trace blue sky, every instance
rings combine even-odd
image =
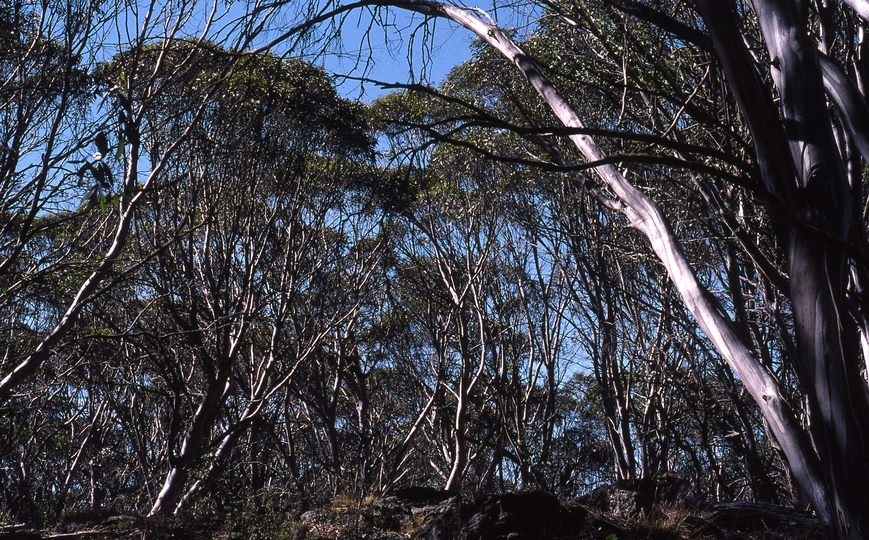
[[[302,56],[336,75],[340,92],[347,97],[371,100],[387,92],[376,85],[359,81],[363,77],[390,83],[423,82],[434,85],[441,83],[452,68],[471,58],[472,33],[443,19],[430,19],[403,9],[370,8],[354,10],[341,18],[340,42],[330,42],[326,48],[322,42],[299,46],[296,35],[275,43],[272,49],[275,53]],[[304,11],[334,8],[336,4],[313,6],[306,1],[291,0],[278,9],[270,9],[269,4],[254,0],[223,0],[216,9],[217,16],[206,37],[229,47],[241,40],[246,27],[262,24],[258,36],[244,49],[264,47],[292,27],[304,21]],[[184,26],[184,33],[190,37],[201,36],[214,4],[196,1]],[[141,22],[129,10],[121,27],[134,36]],[[118,36],[117,50],[105,50],[102,55],[110,56],[127,47],[122,36]],[[322,23],[314,34],[329,35],[335,32],[329,23]],[[250,17],[251,10],[259,11],[254,21]],[[138,7],[145,10],[146,3]],[[158,17],[165,13],[158,10]]]
[[[392,10],[387,16],[388,26],[374,25],[367,37],[365,33],[371,22],[370,12],[352,13],[345,21],[341,32],[344,55],[330,54],[320,59],[320,63],[329,71],[338,76],[339,89],[346,97],[360,97],[365,100],[370,100],[387,91],[374,84],[361,82],[357,78],[364,77],[388,83],[422,82],[434,85],[440,84],[452,68],[470,58],[472,34],[464,29],[455,27],[444,20],[424,21],[422,16],[399,10]]]
[[[372,25],[372,13],[364,10],[356,11],[345,18],[341,29],[343,56],[330,51],[317,61],[330,72],[351,77],[365,77],[388,83],[424,82],[436,86],[442,82],[452,68],[471,58],[471,44],[475,35],[445,19],[425,19],[422,15],[399,9],[382,9],[376,14],[381,18]],[[534,28],[541,11],[533,6],[515,6],[511,9],[498,10],[495,4],[483,2],[478,5],[486,10],[486,17],[493,19],[503,29],[522,29],[521,34]],[[386,92],[373,84],[363,84],[357,80],[338,78],[339,90],[347,97],[370,100]],[[371,31],[366,38],[366,30],[370,27]],[[365,60],[369,61],[366,72]]]

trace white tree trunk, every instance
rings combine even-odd
[[[831,513],[819,461],[806,434],[802,429],[782,395],[775,378],[740,338],[715,297],[701,284],[686,258],[676,237],[661,209],[644,193],[631,184],[614,165],[604,164],[594,169],[602,181],[616,196],[618,209],[629,219],[630,223],[647,237],[654,252],[663,264],[684,302],[716,349],[739,377],[759,406],[774,436],[786,457],[795,479],[825,523],[831,523]],[[548,105],[566,128],[584,128],[583,123],[571,106],[541,73],[531,59],[499,28],[458,7],[425,0],[393,0],[382,3],[432,16],[446,17],[471,31],[513,63]],[[598,162],[607,156],[590,136],[578,134],[569,137],[589,162]]]

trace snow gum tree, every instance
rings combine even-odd
[[[76,358],[88,356],[89,369],[111,357],[142,382],[124,406],[118,392],[80,393],[57,411],[38,409],[63,426],[81,416],[82,429],[53,441],[66,456],[65,477],[50,489],[58,509],[82,490],[83,457],[119,418],[132,418],[143,399],[160,409],[139,445],[141,475],[151,477],[148,504],[156,515],[191,504],[248,435],[262,445],[268,432],[290,463],[324,463],[337,478],[348,444],[339,438],[341,403],[357,403],[360,455],[373,456],[368,391],[361,366],[380,362],[375,344],[354,337],[363,306],[382,304],[388,294],[361,300],[380,248],[379,223],[362,232],[359,215],[375,216],[366,200],[345,199],[356,187],[343,165],[366,162],[369,139],[362,110],[336,97],[329,78],[316,69],[304,84],[288,84],[285,59],[262,52],[326,54],[358,9],[375,13],[372,24],[410,32],[426,27],[391,25],[394,10],[463,27],[492,58],[492,78],[511,72],[510,86],[474,104],[443,89],[408,87],[443,99],[457,111],[452,119],[415,126],[430,138],[414,144],[454,143],[546,179],[583,192],[615,224],[643,242],[648,258],[632,261],[632,274],[666,276],[682,305],[668,313],[690,312],[705,340],[729,368],[733,385],[745,389],[764,418],[764,432],[786,462],[798,495],[840,539],[869,538],[869,325],[866,161],[869,157],[867,28],[869,4],[863,0],[530,0],[520,8],[535,19],[525,29],[503,28],[494,20],[519,13],[517,4],[473,7],[430,0],[362,0],[348,3],[258,2],[236,12],[217,1],[206,9],[195,0],[145,4],[88,0],[63,5],[16,2],[0,9],[0,116],[0,307],[3,333],[0,390],[4,432],[26,431],[31,405],[70,389]],[[501,290],[474,288],[490,277],[488,265],[467,265],[467,280],[448,280],[457,262],[486,259],[458,249],[452,258],[430,253],[440,292],[456,299],[444,313],[467,317],[455,403],[492,391],[483,377],[504,325],[487,315]],[[381,458],[386,486],[401,478],[431,404],[404,414],[410,423],[392,456]],[[453,451],[446,447],[448,488],[458,490],[463,470],[485,461],[471,458],[472,440],[462,436],[472,419],[456,407]],[[324,425],[329,449],[296,456],[296,423],[279,436],[264,420],[296,411],[292,422]],[[113,321],[96,341],[129,345],[85,347],[77,332],[101,318]],[[430,221],[407,222],[433,246],[444,232],[435,204]],[[630,404],[609,361],[612,409]],[[27,466],[7,467],[2,474],[18,474],[20,500],[30,500]],[[400,192],[381,208],[397,220],[409,216]],[[103,500],[98,461],[91,461],[92,506]],[[95,306],[112,296],[135,320]],[[620,476],[634,475],[633,451],[625,450]],[[437,391],[422,390],[409,402],[438,403]],[[494,102],[509,99],[522,114],[503,115]],[[527,478],[534,477],[529,452],[516,458]],[[149,355],[134,348],[133,338],[158,344]],[[491,432],[520,441],[524,426]],[[555,380],[548,382],[546,410],[556,405]],[[541,448],[548,448],[549,414],[544,417]],[[146,310],[130,299],[154,292]],[[604,301],[591,322],[605,319],[610,306]],[[629,443],[628,425],[609,439]],[[399,381],[401,363],[381,367]],[[430,389],[450,391],[438,373]],[[161,361],[176,369],[152,378]],[[345,142],[361,151],[332,155]],[[93,369],[88,384],[106,385]],[[310,100],[318,86],[328,100]],[[689,326],[676,315],[666,325]]]
[[[866,379],[867,329],[865,295],[867,234],[864,219],[864,163],[867,158],[866,47],[863,36],[869,4],[856,0],[843,3],[757,0],[747,2],[700,0],[688,3],[626,1],[582,2],[546,2],[539,10],[598,36],[597,48],[588,46],[593,39],[543,43],[551,47],[539,64],[482,10],[423,0],[374,2],[436,18],[446,18],[467,29],[513,64],[553,114],[548,133],[569,139],[578,157],[558,160],[548,151],[547,164],[573,169],[606,207],[625,216],[631,226],[642,233],[704,333],[748,390],[763,413],[769,434],[786,460],[800,493],[839,538],[866,538],[869,533],[869,472],[867,427],[869,404]],[[665,212],[630,163],[666,164],[669,170],[687,170],[720,228],[736,240],[740,251],[765,287],[766,306],[789,321],[777,326],[788,353],[770,363],[759,353],[756,338],[742,329],[740,297],[718,298],[702,280]],[[580,97],[561,91],[557,84],[567,58],[607,56],[605,34],[623,29],[625,43],[640,34],[628,31],[629,22],[644,27],[648,46],[665,55],[694,50],[698,62],[679,65],[666,87],[654,86],[661,59],[619,53],[624,83],[607,91],[622,96],[622,115],[636,114],[628,95],[642,95],[648,113],[659,120],[643,132],[621,133],[589,114]],[[691,146],[686,135],[698,125],[730,141],[735,130],[747,148],[728,152],[707,139],[702,146]],[[744,204],[727,204],[737,190],[763,218],[774,241],[766,243],[745,219]],[[624,155],[610,150],[609,137],[643,139],[651,150],[642,155]],[[487,120],[495,127],[541,133],[540,127]],[[744,170],[736,171],[732,157],[741,162]],[[784,373],[794,374],[794,382],[786,383]]]

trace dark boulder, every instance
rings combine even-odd
[[[623,518],[631,518],[643,515],[649,517],[653,515],[658,509],[678,504],[685,504],[692,500],[690,492],[690,484],[685,480],[672,475],[665,474],[654,478],[626,480],[619,481],[612,485],[602,486],[595,490],[590,494],[579,499],[580,503],[597,512],[608,514]]]
[[[428,514],[414,537],[421,540],[539,540],[569,538],[579,533],[588,518],[587,512],[583,507],[562,505],[557,498],[543,492],[529,491],[488,496],[472,504],[459,504],[458,499],[449,499]]]
[[[412,507],[424,507],[439,504],[455,495],[446,491],[429,487],[417,486],[396,490],[390,494]]]

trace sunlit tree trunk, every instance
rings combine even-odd
[[[178,502],[189,480],[191,469],[204,454],[208,436],[218,413],[225,401],[231,387],[230,376],[231,361],[224,360],[214,379],[210,383],[208,388],[190,422],[184,436],[180,451],[169,459],[170,469],[164,480],[163,485],[149,513],[151,515],[170,513]]]
[[[623,213],[634,227],[643,233],[649,241],[653,251],[662,262],[686,306],[696,318],[699,325],[721,355],[735,371],[759,406],[768,423],[771,433],[781,447],[796,480],[825,524],[832,524],[835,518],[841,532],[847,517],[853,520],[868,519],[854,514],[851,509],[862,506],[859,496],[856,503],[845,503],[840,496],[830,496],[829,487],[836,486],[836,480],[827,476],[808,436],[803,430],[781,392],[776,379],[760,362],[750,347],[742,341],[734,326],[715,298],[699,281],[661,209],[645,194],[639,190],[613,165],[602,164],[594,169],[601,180],[616,196],[608,203],[610,207]],[[516,65],[528,81],[566,127],[583,129],[583,124],[575,111],[540,72],[529,57],[500,29],[460,8],[422,0],[387,3],[428,15],[447,17],[470,30]],[[589,162],[601,161],[607,156],[590,136],[578,134],[569,137]],[[848,457],[846,463],[857,461],[851,469],[862,485],[866,485],[864,454],[862,450]],[[826,330],[839,322],[837,316],[831,321],[814,319],[823,337],[829,337]],[[803,250],[807,256],[814,247],[798,239],[792,249]],[[842,358],[834,345],[833,351],[814,350],[829,359]],[[850,534],[855,538],[862,537],[861,527],[853,527]],[[847,415],[841,419],[854,426],[855,416]],[[811,287],[806,291],[809,295],[819,293]],[[819,343],[808,339],[804,346]],[[860,390],[856,395],[859,399],[866,391]],[[823,392],[824,398],[833,398],[828,392]],[[795,279],[792,286],[801,286]],[[819,369],[825,364],[815,364]]]
[[[835,241],[844,243],[853,237],[852,191],[831,130],[817,45],[806,36],[804,18],[796,2],[755,1],[754,5],[771,59],[771,70],[785,121],[783,130],[777,131],[773,123],[777,121],[769,98],[758,100],[757,76],[738,64],[748,56],[741,47],[731,47],[735,34],[732,11],[719,3],[703,1],[697,3],[709,27],[727,76],[756,140],[768,139],[756,145],[760,162],[785,164],[772,170],[762,168],[766,185],[798,222],[779,225],[788,263],[797,352],[795,369],[808,401],[809,431],[823,470],[823,496],[831,505],[828,515],[819,507],[823,519],[834,524],[839,538],[865,538],[869,533],[869,493],[864,489],[869,479],[867,418],[869,409],[865,380],[860,376],[858,332],[847,308],[845,295],[850,261]],[[857,238],[865,236],[865,230],[856,230]],[[791,462],[795,477],[801,474]]]

